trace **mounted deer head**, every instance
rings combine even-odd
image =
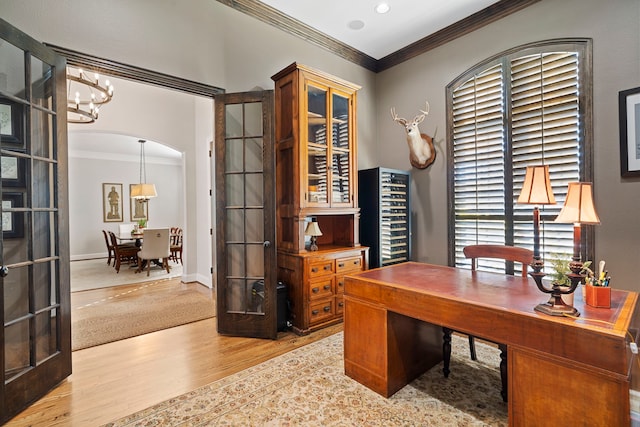
[[[395,108],[391,107],[391,115],[393,120],[404,126],[410,153],[410,162],[412,166],[423,170],[434,162],[436,155],[435,148],[433,142],[433,138],[425,134],[420,133],[418,126],[425,118],[429,111],[429,104],[427,101],[425,110],[419,110],[421,114],[416,115],[410,123],[405,118],[399,118],[395,112]]]

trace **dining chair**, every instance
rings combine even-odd
[[[112,243],[110,243],[109,237],[106,231],[102,229],[102,231],[107,249],[108,255],[108,259],[107,264],[111,266],[111,262],[112,258],[113,258],[115,262],[115,251],[114,247]]]
[[[471,259],[471,270],[476,271],[478,259],[499,259],[514,262],[518,262],[522,264],[522,269],[521,273],[522,277],[527,277],[527,266],[533,262],[533,251],[525,248],[512,246],[480,244],[481,245],[470,245],[463,248],[463,252],[466,258]],[[507,346],[496,342],[501,352],[500,356],[501,360],[500,367],[502,387],[501,394],[504,401],[507,402],[508,391],[507,388]],[[451,336],[452,330],[448,328],[443,328],[444,337],[443,346],[443,370],[445,377],[448,377],[451,351]],[[475,345],[475,336],[468,335],[471,360],[477,360]]]
[[[128,264],[136,262],[137,258],[137,254],[140,249],[134,245],[130,244],[118,244],[117,237],[113,232],[109,231],[109,235],[114,249],[115,257],[114,266],[118,274],[122,263],[126,263]]]
[[[170,228],[163,228],[153,229],[145,228],[143,232],[143,240],[141,250],[137,253],[138,259],[138,267],[135,273],[142,271],[146,265],[148,277],[150,273],[150,266],[153,261],[158,261],[162,258],[162,268],[166,270],[168,274],[170,270],[168,261],[171,254],[170,249]]]
[[[183,230],[179,227],[171,227],[171,243],[170,250],[171,254],[170,259],[177,263],[182,264],[183,236]]]
[[[134,230],[134,224],[132,223],[127,223],[125,224],[119,224],[118,226],[120,235],[124,235],[129,234]]]

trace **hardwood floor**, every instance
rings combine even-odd
[[[72,356],[73,374],[43,398],[9,421],[8,426],[94,426],[103,424],[202,386],[249,367],[342,330],[342,323],[302,337],[289,332],[280,332],[276,341],[221,336],[216,333],[216,318],[197,322],[74,352]],[[81,305],[92,299],[106,298],[126,290],[122,286],[72,294],[72,308]],[[214,299],[213,293],[204,286],[197,284],[182,284],[181,286],[197,288]]]

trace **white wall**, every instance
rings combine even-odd
[[[414,223],[414,254],[415,260],[446,265],[448,241],[447,231],[446,132],[445,87],[458,76],[484,59],[516,46],[542,40],[566,37],[588,37],[593,39],[593,100],[595,161],[594,196],[601,223],[596,228],[596,260],[605,259],[612,277],[612,286],[640,291],[636,268],[640,263],[640,179],[621,179],[619,162],[618,91],[640,86],[640,0],[543,0],[542,1],[474,32],[379,74],[376,84],[377,147],[373,148],[377,155],[370,163],[361,167],[378,165],[409,170],[408,155],[403,129],[389,118],[389,108],[394,105],[400,116],[412,116],[427,98],[430,103],[430,113],[420,127],[422,131],[431,135],[435,132],[439,156],[428,170],[412,169]]]
[[[635,278],[635,266],[640,264],[640,227],[637,213],[640,209],[640,179],[620,179],[617,98],[618,91],[640,86],[640,2],[636,0],[544,0],[456,40],[376,75],[318,48],[212,0],[173,1],[169,0],[114,0],[107,3],[96,0],[67,0],[63,2],[40,0],[0,0],[3,19],[40,40],[103,57],[224,88],[229,92],[274,87],[269,77],[295,60],[364,86],[358,94],[358,168],[381,166],[410,170],[404,132],[388,115],[393,105],[401,116],[412,116],[427,98],[431,106],[430,114],[421,125],[422,132],[435,133],[438,158],[428,170],[412,170],[414,219],[414,256],[416,260],[442,264],[447,262],[446,134],[445,87],[454,78],[485,58],[520,44],[558,37],[591,37],[594,41],[594,93],[595,197],[602,224],[596,227],[596,257],[607,261],[615,287],[640,290],[640,285]],[[197,191],[206,173],[200,170],[205,162],[202,158],[193,159],[187,152],[185,182],[189,191]],[[208,231],[209,224],[202,225],[195,214],[187,217],[187,228],[197,227],[196,237]],[[201,206],[194,197],[188,200],[188,206]],[[190,134],[193,144],[207,144]],[[99,16],[101,26],[88,17]],[[196,274],[196,269],[189,264],[188,270]]]
[[[223,88],[228,92],[274,88],[270,76],[294,61],[302,62],[362,85],[358,118],[361,145],[374,142],[374,127],[370,118],[373,114],[374,74],[315,46],[238,12],[218,2],[209,0],[191,0],[187,3],[168,0],[112,0],[107,3],[97,0],[67,0],[60,2],[41,0],[0,0],[2,18],[38,40],[89,54]],[[142,97],[131,82],[115,81],[116,93],[112,102],[101,109],[101,118],[90,127],[98,131],[125,134],[162,143],[184,153],[185,221],[185,261],[183,280],[211,284],[210,267],[215,267],[209,230],[212,226],[210,209],[211,167],[208,155],[209,142],[213,140],[213,106],[211,101],[170,91],[171,95],[151,93]],[[116,108],[117,103],[125,100],[132,107]],[[86,17],[100,16],[99,23]]]
[[[71,149],[69,157],[69,199],[70,247],[71,260],[105,257],[107,253],[101,230],[113,231],[118,234],[118,224],[131,223],[129,185],[139,182],[139,156],[115,156],[108,153],[89,152]],[[146,166],[147,172],[147,182],[154,182],[158,191],[158,197],[148,201],[149,227],[183,227],[184,222],[183,181],[182,163],[179,158],[177,162],[147,156]],[[102,197],[102,183],[122,183],[123,222],[103,222]],[[93,134],[78,133],[70,135],[70,146],[79,148],[87,139],[96,138]]]

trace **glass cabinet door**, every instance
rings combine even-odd
[[[332,97],[332,113],[331,117],[332,133],[332,171],[331,175],[332,185],[332,204],[350,203],[350,162],[349,131],[350,127],[349,106],[349,99],[333,92]]]
[[[327,134],[327,91],[323,89],[308,85],[307,114],[307,153],[308,159],[307,182],[307,198],[308,204],[313,205],[328,204],[328,141],[330,137]]]

